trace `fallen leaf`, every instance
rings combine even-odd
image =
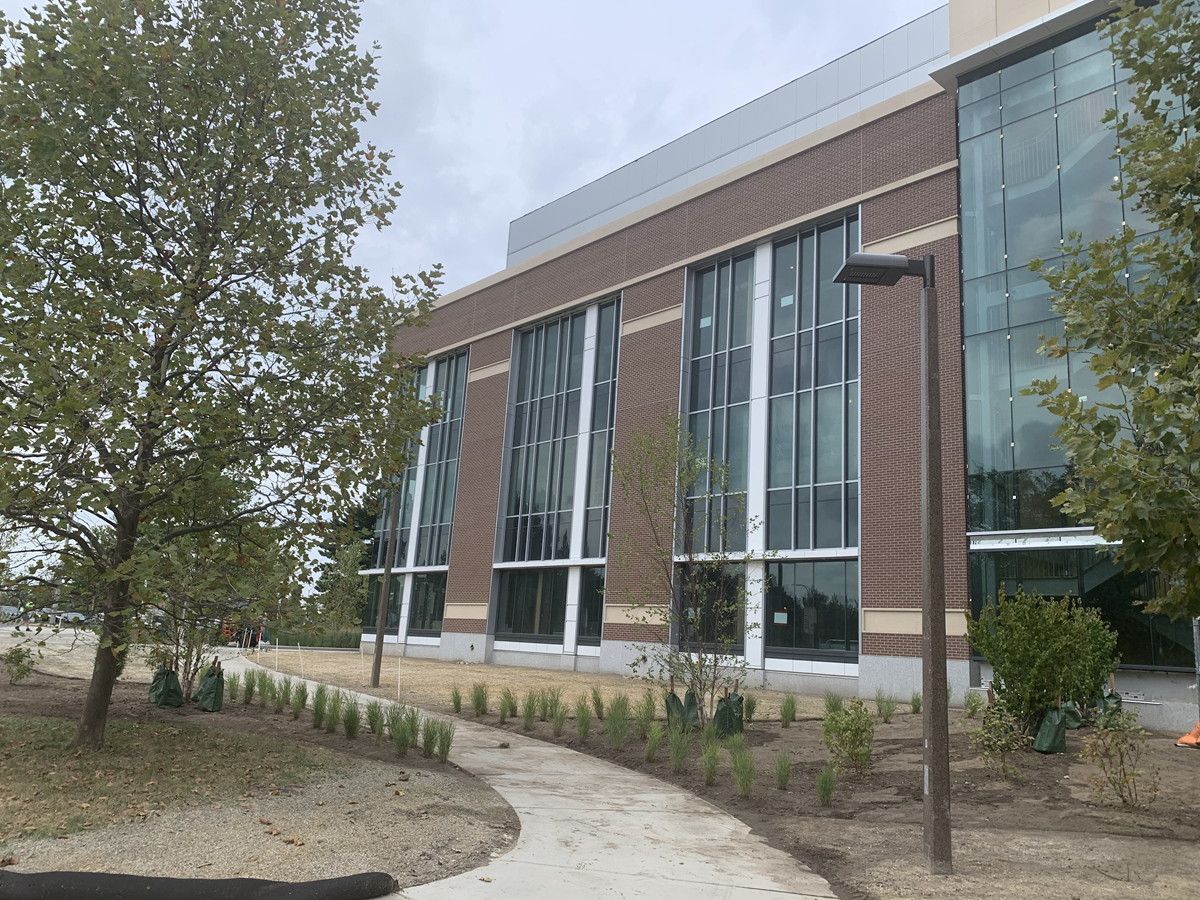
[[[393,786],[397,783],[395,782],[387,782],[386,781],[385,786]]]
[[[352,805],[357,805],[359,801],[353,800],[349,800],[348,803]]]
[[[483,882],[490,883],[493,881],[490,877],[480,877],[479,880]]]
[[[90,808],[91,803],[84,802],[82,802],[78,804],[79,808],[84,809],[86,809]]]
[[[316,805],[318,806],[322,806],[325,805],[325,802],[323,801],[317,801]]]
[[[261,825],[262,824],[267,825],[271,825],[272,821],[268,819],[260,817],[259,821]]]
[[[270,828],[272,829],[265,829],[264,833],[274,836],[278,836],[281,832],[277,829]]]
[[[401,790],[397,790],[393,792],[395,796],[404,796],[404,792],[400,791]]]
[[[0,858],[0,868],[10,866],[16,865],[19,863],[19,859],[14,856],[9,856]]]

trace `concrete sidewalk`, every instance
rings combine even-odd
[[[478,869],[440,881],[406,889],[398,895],[413,900],[543,900],[569,898],[654,898],[658,900],[735,900],[834,897],[828,883],[789,856],[751,833],[748,826],[693,794],[652,778],[568,749],[455,718],[456,732],[451,760],[493,787],[515,810],[523,827],[517,844],[509,853]],[[224,662],[228,671],[257,667],[241,657]],[[359,694],[362,704],[375,698]]]

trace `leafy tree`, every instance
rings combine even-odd
[[[615,458],[613,476],[628,506],[635,510],[640,524],[609,549],[620,566],[635,567],[644,574],[641,584],[624,594],[634,620],[661,633],[662,641],[638,645],[642,660],[633,663],[635,670],[645,666],[654,677],[673,686],[680,682],[698,698],[700,725],[712,718],[718,694],[746,680],[746,662],[739,652],[745,633],[755,627],[745,621],[747,590],[744,547],[747,528],[743,503],[729,490],[728,466],[690,435],[677,415],[668,414],[659,426],[634,430],[625,456]]]
[[[1064,315],[1064,337],[1046,341],[1045,352],[1054,357],[1084,352],[1096,390],[1062,390],[1056,379],[1035,383],[1033,390],[1062,422],[1056,434],[1073,464],[1073,478],[1055,502],[1071,515],[1092,524],[1107,541],[1119,542],[1118,557],[1131,571],[1159,570],[1169,583],[1165,595],[1146,604],[1149,610],[1172,616],[1200,616],[1200,428],[1200,271],[1197,267],[1200,240],[1200,142],[1194,140],[1200,120],[1200,12],[1188,0],[1167,0],[1144,8],[1128,2],[1107,29],[1117,61],[1131,72],[1133,114],[1107,114],[1121,143],[1124,198],[1133,199],[1160,232],[1142,240],[1131,231],[1081,247],[1077,236],[1061,270],[1049,270],[1035,261],[1056,294],[1056,307]]]
[[[441,268],[396,279],[386,292],[349,260],[359,228],[387,225],[401,187],[389,180],[388,154],[361,142],[358,124],[378,108],[368,97],[376,82],[375,57],[355,47],[360,20],[354,0],[227,3],[222,0],[52,0],[22,22],[0,21],[0,299],[5,317],[0,337],[0,520],[37,536],[47,553],[68,553],[104,586],[102,634],[75,745],[95,748],[102,743],[112,687],[144,585],[172,545],[185,538],[247,526],[270,528],[296,557],[327,521],[344,521],[368,484],[403,469],[405,441],[435,414],[412,390],[412,362],[389,350],[395,327],[419,323],[436,293]],[[232,498],[194,514],[188,505],[199,496]]]
[[[367,601],[367,577],[358,574],[363,565],[365,545],[360,539],[345,544],[338,548],[332,564],[325,567],[318,582],[319,593],[310,602],[315,603],[317,616],[309,616],[310,621],[323,627],[343,627],[360,624]]]

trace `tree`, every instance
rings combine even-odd
[[[611,548],[618,565],[640,568],[643,582],[624,596],[639,624],[659,630],[663,640],[638,647],[645,660],[633,663],[636,670],[644,666],[661,681],[686,685],[697,696],[701,725],[713,716],[718,695],[746,680],[746,663],[739,646],[754,626],[746,621],[747,584],[745,538],[755,523],[746,524],[744,500],[729,491],[728,467],[688,432],[677,415],[668,414],[659,427],[634,430],[625,458],[615,458],[613,476],[627,505],[635,510],[640,527],[632,530],[624,545]]]
[[[1172,616],[1200,616],[1200,426],[1200,306],[1197,302],[1200,244],[1200,143],[1193,138],[1200,123],[1200,61],[1193,52],[1200,44],[1200,12],[1186,0],[1167,0],[1144,8],[1127,3],[1107,29],[1118,62],[1131,72],[1133,115],[1107,114],[1120,139],[1124,197],[1132,198],[1161,231],[1141,240],[1131,231],[1081,247],[1077,235],[1061,270],[1050,270],[1034,261],[1056,294],[1056,307],[1064,317],[1064,337],[1047,341],[1043,350],[1054,357],[1083,352],[1097,387],[1092,396],[1060,388],[1056,379],[1035,383],[1032,390],[1062,422],[1056,434],[1073,467],[1073,478],[1054,502],[1071,515],[1091,524],[1109,542],[1120,543],[1117,556],[1130,570],[1159,570],[1169,582],[1165,595],[1147,603],[1147,610]]]
[[[344,627],[360,624],[367,600],[367,577],[357,574],[363,568],[364,544],[360,539],[344,544],[336,550],[334,560],[323,569],[318,585],[322,590],[313,599],[317,607],[317,616],[308,618],[317,620],[322,627]]]
[[[113,683],[142,585],[171,546],[187,537],[252,525],[272,529],[295,556],[361,500],[361,486],[403,470],[405,442],[436,414],[412,389],[413,362],[390,351],[395,328],[420,323],[436,293],[441,267],[379,287],[349,258],[360,227],[387,225],[401,187],[389,180],[388,154],[361,142],[358,124],[378,108],[368,97],[376,82],[375,57],[354,46],[360,21],[354,0],[227,3],[222,0],[52,0],[22,23],[0,22],[0,307],[0,522],[36,535],[47,553],[69,553],[103,586],[101,639],[75,745],[101,746]],[[188,504],[200,496],[235,498],[194,514]]]

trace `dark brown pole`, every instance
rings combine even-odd
[[[926,711],[923,720],[924,748],[924,792],[923,825],[925,865],[930,874],[953,874],[951,849],[948,706],[944,561],[939,352],[937,302],[932,254],[924,257],[925,272],[920,307],[921,331],[920,359],[921,377],[921,485],[923,688],[926,698]]]
[[[390,592],[400,500],[399,491],[392,494],[388,518],[388,534],[386,546],[386,555],[376,618],[376,640],[374,650],[370,686],[375,688],[380,686],[384,634],[390,597]]]

